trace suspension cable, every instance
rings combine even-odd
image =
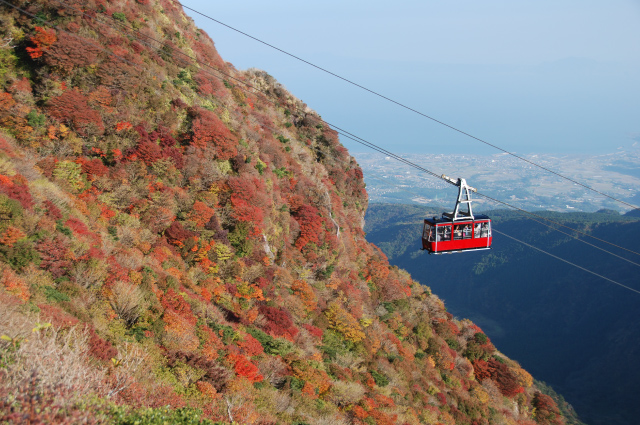
[[[591,274],[606,280],[614,284],[622,287],[633,292],[640,294],[640,291],[620,283],[616,281],[594,272],[576,264],[534,246],[497,230],[496,231],[495,226],[492,230],[497,233],[538,251],[571,265]]]
[[[614,197],[553,170],[498,146],[426,114],[393,99],[339,75],[333,72],[266,42],[258,38],[231,26],[181,3],[176,1],[181,6],[195,13],[258,42],[293,58],[319,70],[359,88],[385,100],[457,132],[493,148],[536,167],[603,196],[630,207],[635,210],[640,210],[640,207]]]

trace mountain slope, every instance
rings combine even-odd
[[[164,0],[62,2],[56,0],[0,5],[0,126],[0,335],[0,416],[4,422],[40,421],[48,423],[192,423],[212,421],[264,424],[405,424],[563,424],[554,401],[540,393],[527,372],[499,352],[476,324],[452,319],[440,299],[389,263],[383,253],[365,240],[362,224],[368,201],[360,168],[319,116],[262,70],[237,71],[218,56],[212,41],[185,16],[178,3]]]
[[[483,327],[495,343],[507,354],[517,359],[538,378],[549,383],[573,405],[584,421],[590,424],[620,424],[633,423],[640,413],[635,402],[635,383],[640,376],[628,366],[634,364],[640,353],[637,303],[638,295],[495,233],[492,251],[448,256],[430,256],[420,251],[419,237],[425,212],[422,207],[395,205],[371,205],[367,214],[367,238],[388,254],[391,263],[407,270],[418,279],[424,278],[431,288],[445,300],[451,312],[458,316],[470,318]],[[511,212],[496,211],[491,213],[496,229],[638,290],[637,266],[612,256]],[[588,233],[632,250],[640,236],[640,222],[631,216],[604,210],[598,213],[536,213]],[[585,237],[588,242],[616,252],[632,261],[637,262],[634,255]]]

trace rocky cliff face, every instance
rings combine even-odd
[[[0,126],[0,325],[1,419],[19,424],[27,416],[50,423],[87,420],[118,423],[197,422],[344,424],[503,424],[563,423],[553,400],[537,391],[529,374],[497,351],[482,331],[468,320],[454,320],[438,298],[403,271],[391,266],[380,250],[365,241],[362,224],[368,200],[359,166],[317,114],[261,70],[238,71],[220,58],[213,44],[172,1],[14,1],[0,6]]]

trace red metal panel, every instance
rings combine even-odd
[[[478,249],[485,249],[490,247],[492,242],[492,237],[475,238],[473,232],[475,232],[475,223],[490,223],[490,220],[482,220],[474,223],[474,221],[460,221],[453,223],[440,223],[436,224],[437,228],[447,227],[450,229],[447,233],[448,238],[445,240],[441,239],[436,241],[430,241],[424,237],[424,231],[423,234],[422,247],[432,253],[438,253],[452,251],[460,251]],[[458,226],[463,226],[458,229],[462,229],[465,225],[470,225],[472,230],[471,237],[462,239],[455,239],[454,230],[453,225]]]

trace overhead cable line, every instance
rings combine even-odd
[[[439,178],[443,177],[428,170],[427,169],[402,158],[356,136],[351,135],[351,133],[344,134],[339,132],[350,139],[367,146],[382,153],[385,153],[400,161],[412,166]],[[613,280],[600,275],[591,271],[540,249],[500,232],[497,232],[512,239],[522,243],[532,248],[545,253],[567,263],[613,283],[634,292],[640,293],[639,291],[619,283]],[[131,65],[135,66],[137,65],[101,46],[92,43],[91,44]],[[0,0],[3,3],[27,15],[35,18],[37,16],[9,3],[5,0]],[[54,24],[47,22],[57,29],[73,36],[74,34],[65,30]],[[501,201],[495,200],[496,201],[513,208],[517,208]],[[86,39],[78,37],[78,39],[84,42],[89,43]],[[272,101],[267,98],[268,101],[274,104],[278,104]],[[531,213],[518,209],[523,212],[531,215]],[[322,120],[324,122],[329,125],[326,121]],[[486,197],[493,200],[495,199]],[[358,139],[363,141],[356,140]]]
[[[606,280],[614,284],[622,287],[633,292],[640,294],[640,291],[620,283],[616,281],[594,272],[576,264],[534,246],[518,239],[508,235],[493,228],[493,231],[504,236],[531,248],[538,251],[557,259],[591,274]]]
[[[475,192],[478,196],[482,196],[490,201],[507,206],[514,209],[518,212],[524,215],[525,214],[531,216],[526,218],[579,241],[592,247],[625,261],[640,267],[640,263],[635,262],[603,248],[588,242],[582,239],[536,219],[544,220],[567,229],[571,231],[591,238],[637,255],[640,255],[640,253],[634,251],[591,235],[587,233],[562,224],[562,223],[549,219],[545,217],[514,206],[479,192]],[[411,192],[405,189],[401,188],[399,189],[414,196],[419,196],[415,192]],[[379,182],[381,180],[376,178]]]
[[[570,265],[578,268],[588,273],[606,280],[614,284],[622,287],[636,293],[640,294],[640,291],[599,274],[567,260],[536,247],[528,243],[511,236],[503,232],[496,230],[494,222],[493,224],[492,231],[511,239],[526,246],[541,252]],[[576,238],[578,240],[615,256],[621,259],[629,262],[637,266],[640,266],[640,264],[635,263],[617,255],[584,241]],[[400,190],[403,190],[407,193],[418,196],[416,193],[400,188]],[[573,237],[573,236],[563,232],[560,232],[566,235]],[[544,223],[538,222],[539,223],[551,227]],[[559,229],[552,229],[555,230]]]
[[[258,42],[293,58],[319,70],[346,82],[394,104],[457,132],[502,152],[559,177],[624,205],[640,211],[640,207],[614,197],[553,170],[507,150],[444,122],[413,108],[346,78],[275,46],[218,20],[181,3],[176,1],[181,6],[195,13]]]
[[[406,159],[355,135],[320,118],[320,121],[335,129],[337,133],[351,140],[368,147],[373,150],[393,158],[412,167],[438,178],[448,181],[444,179],[442,174],[435,173]],[[199,60],[179,50],[168,45],[161,41],[145,35],[145,38],[152,40],[194,61],[198,64],[211,69],[243,85],[267,96],[267,94],[248,83]],[[638,253],[592,236],[583,232],[573,229],[558,222],[542,217],[499,200],[495,199],[483,194],[479,195],[519,211],[524,214],[540,218],[584,235],[601,241],[608,244],[633,253],[639,255]],[[48,22],[53,27],[77,38],[81,41],[85,42],[99,48],[103,51],[135,67],[140,65],[132,62],[124,58],[101,46],[91,43],[87,40],[61,28],[53,23]],[[5,0],[0,1],[30,16],[35,17],[35,15],[9,3]],[[276,106],[280,106],[279,102],[274,101],[266,97],[264,100]],[[72,7],[62,0],[55,0],[60,4],[72,9]],[[131,27],[124,25],[124,27],[142,35],[139,31]],[[113,28],[118,29],[109,23],[99,20],[102,23]],[[220,76],[209,73],[207,74],[224,81]],[[91,16],[82,12],[84,16],[95,19],[95,16]],[[138,38],[138,40],[150,47],[152,46]],[[240,86],[241,89],[250,93],[252,92]],[[558,230],[548,225],[551,229]],[[575,239],[580,239],[574,236]],[[610,251],[602,250],[606,252]]]
[[[526,218],[560,233],[561,233],[585,244],[604,252],[636,266],[640,267],[640,264],[598,246],[588,242],[573,235],[565,232],[548,224],[530,217],[526,217]],[[395,185],[400,190],[413,196],[421,196],[416,193],[408,190],[397,185]],[[503,203],[496,199],[480,194],[477,192],[475,193],[495,202]],[[594,238],[600,240],[600,239],[579,231],[578,231],[567,226],[563,226],[572,230]],[[524,210],[521,211],[544,220],[548,220],[544,217],[533,214],[531,214]],[[390,186],[393,184],[386,182],[384,182]],[[624,249],[626,248],[615,245],[619,248]],[[374,179],[380,181],[379,177]],[[601,240],[602,242],[609,243],[607,242]]]

